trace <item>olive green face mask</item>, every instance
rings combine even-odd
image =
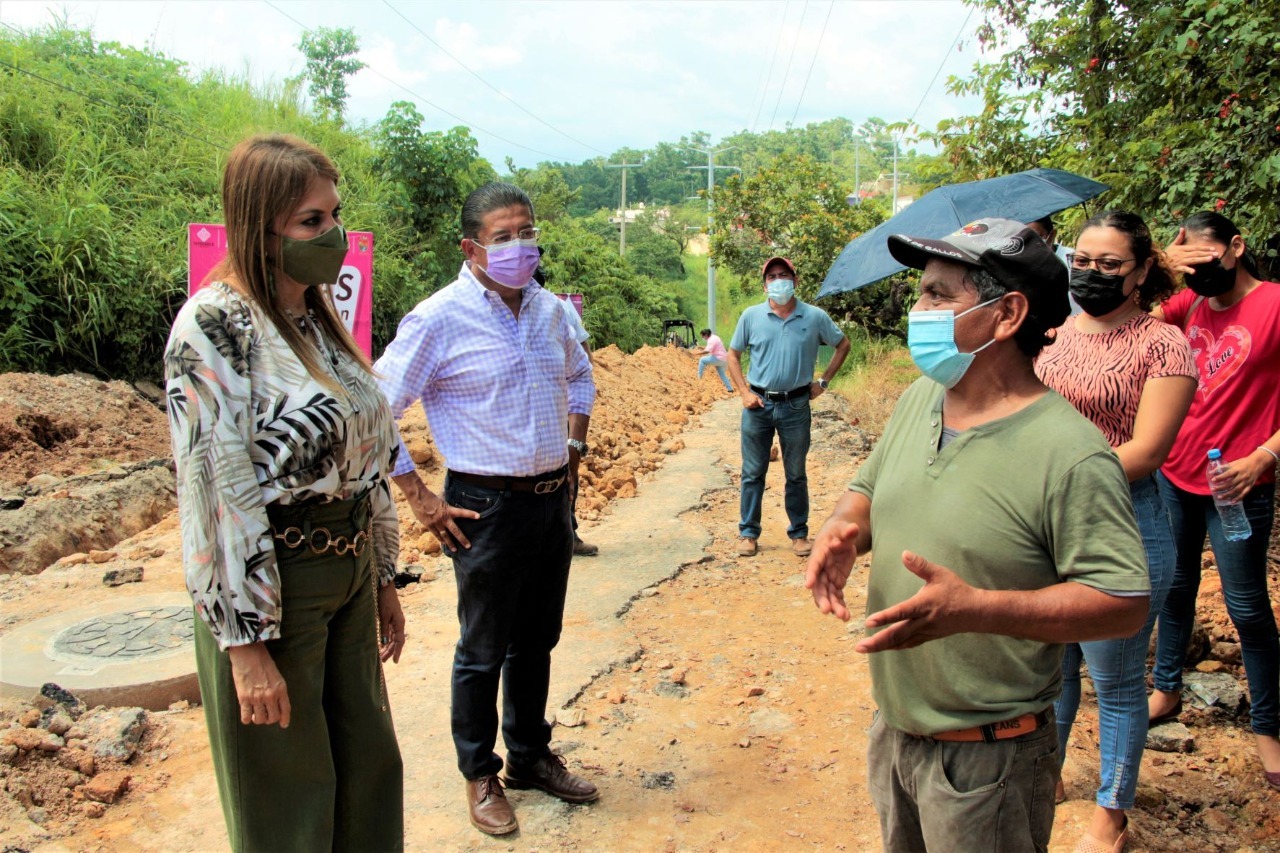
[[[349,248],[347,234],[343,225],[336,225],[329,230],[309,240],[298,240],[282,235],[280,246],[282,271],[292,279],[302,285],[313,286],[335,283],[340,273]]]

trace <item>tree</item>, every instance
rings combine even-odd
[[[992,49],[1009,48],[997,61],[977,64],[971,77],[950,82],[952,92],[982,96],[985,105],[979,115],[941,122],[932,137],[941,143],[961,177],[978,178],[1038,166],[1054,166],[1090,175],[1112,186],[1103,203],[1137,211],[1171,237],[1180,219],[1200,209],[1218,209],[1253,237],[1254,248],[1262,248],[1280,225],[1280,64],[1275,35],[1280,31],[1280,4],[1273,0],[1048,0],[966,0],[987,15],[979,38]]]
[[[578,201],[580,190],[570,188],[560,169],[543,165],[536,169],[524,169],[516,167],[512,158],[508,157],[506,163],[509,174],[505,179],[524,190],[530,197],[539,223],[554,222],[567,215],[570,207]]]
[[[716,189],[714,212],[715,232],[711,246],[715,260],[751,283],[758,282],[761,265],[772,255],[790,257],[798,271],[797,293],[805,300],[814,299],[832,263],[850,240],[884,220],[887,208],[881,199],[852,208],[845,200],[852,188],[831,165],[802,155],[762,169],[746,177],[733,175]],[[859,323],[874,333],[902,336],[900,326],[909,288],[900,280],[825,299],[822,305],[832,316]]]
[[[705,202],[686,202],[676,205],[672,205],[667,208],[668,216],[660,217],[646,210],[638,219],[652,228],[658,233],[675,244],[679,254],[683,255],[694,235],[705,229],[706,221]]]
[[[304,32],[297,46],[306,58],[306,68],[303,76],[309,81],[309,91],[320,116],[341,123],[344,114],[348,95],[347,78],[367,66],[353,56],[359,52],[359,40],[352,29],[319,27],[309,32]]]
[[[624,351],[632,352],[644,345],[657,343],[660,336],[661,318],[675,316],[676,302],[659,283],[645,276],[637,275],[617,252],[616,242],[591,229],[584,220],[567,217],[547,225],[539,242],[546,250],[542,265],[547,280],[546,287],[555,292],[578,292],[584,295],[584,322],[597,347],[613,343]]]

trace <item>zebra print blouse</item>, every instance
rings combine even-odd
[[[1044,349],[1035,364],[1036,373],[1045,383],[1066,398],[1081,413],[1101,430],[1112,447],[1118,447],[1130,440],[1144,385],[1150,379],[1167,376],[1197,376],[1187,340],[1179,329],[1141,312],[1116,328],[1103,333],[1085,334],[1077,331],[1074,316],[1058,329],[1056,341]]]
[[[280,580],[266,507],[272,503],[291,504],[320,498],[347,499],[371,496],[375,568],[383,584],[394,578],[399,542],[398,520],[387,477],[398,449],[398,431],[374,379],[341,350],[324,340],[316,323],[309,324],[322,341],[322,363],[348,393],[339,398],[309,374],[266,315],[224,283],[214,282],[191,297],[175,318],[165,355],[168,412],[175,463],[186,582],[198,612],[222,648],[280,637]]]

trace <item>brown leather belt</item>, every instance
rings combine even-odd
[[[952,742],[985,742],[990,743],[1000,740],[1021,736],[1037,730],[1049,723],[1052,715],[1046,710],[1035,713],[1029,713],[1013,719],[965,729],[940,732],[929,736],[932,740]]]
[[[494,490],[533,493],[542,495],[555,493],[567,481],[568,467],[566,466],[554,471],[532,477],[512,477],[480,475],[450,470],[447,475],[458,480]]]

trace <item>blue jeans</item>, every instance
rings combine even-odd
[[[1099,712],[1100,786],[1095,800],[1100,807],[1129,810],[1134,806],[1137,779],[1148,728],[1148,717],[1144,676],[1148,645],[1154,625],[1173,580],[1176,558],[1169,516],[1152,476],[1130,484],[1132,499],[1147,558],[1151,589],[1149,614],[1138,633],[1128,638],[1068,644],[1064,652],[1062,692],[1055,706],[1060,754],[1065,757],[1066,745],[1080,701],[1080,663],[1086,660],[1096,693]]]
[[[699,358],[697,375],[699,379],[703,376],[704,371],[706,367],[714,367],[718,373],[725,387],[732,393],[733,388],[726,374],[725,366],[726,362],[711,355],[707,354]]]
[[[742,458],[739,532],[742,537],[758,539],[761,532],[761,507],[773,436],[778,435],[785,475],[785,507],[789,520],[788,537],[792,539],[808,538],[809,498],[807,488],[806,459],[810,444],[811,411],[809,396],[802,396],[795,399],[775,402],[765,401],[761,408],[743,408],[741,420],[741,450]]]
[[[500,771],[503,761],[493,752],[498,730],[497,700],[500,676],[503,690],[502,732],[509,764],[527,767],[548,754],[552,728],[544,718],[549,688],[551,651],[559,641],[573,545],[568,484],[547,495],[484,488],[448,476],[444,496],[449,504],[480,512],[480,518],[455,520],[472,547],[453,553],[460,634],[453,663],[451,726],[460,772],[471,781]]]
[[[1223,534],[1221,523],[1211,496],[1194,494],[1180,489],[1161,474],[1158,479],[1162,497],[1169,508],[1178,556],[1173,584],[1160,615],[1154,679],[1155,688],[1168,692],[1182,691],[1182,666],[1194,621],[1194,613],[1201,572],[1201,552],[1207,532],[1221,579],[1226,608],[1239,637],[1251,702],[1251,727],[1254,733],[1280,737],[1280,637],[1267,589],[1267,548],[1273,524],[1275,483],[1255,485],[1242,501],[1252,528],[1252,535],[1244,541],[1228,541]]]

